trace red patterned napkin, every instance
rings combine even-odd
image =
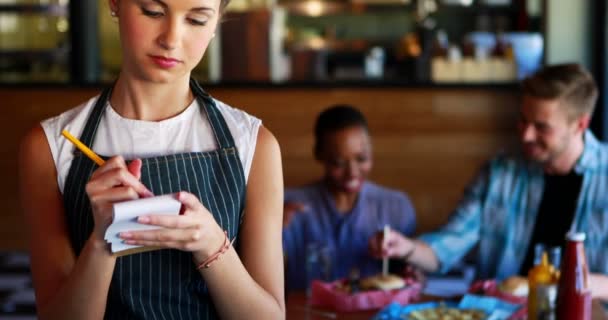
[[[342,280],[335,281],[330,283],[315,281],[312,284],[311,303],[313,306],[329,308],[339,311],[345,312],[380,309],[394,301],[402,305],[418,300],[422,287],[420,283],[410,279],[406,279],[406,287],[401,289],[389,290],[372,290],[362,291],[352,294],[338,288]]]
[[[478,294],[495,297],[508,302],[523,305],[520,309],[509,318],[513,320],[524,319],[527,317],[527,297],[516,296],[508,293],[502,292],[498,287],[498,283],[494,280],[481,280],[473,283],[468,291],[471,293]]]

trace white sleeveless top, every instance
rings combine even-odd
[[[95,153],[105,156],[121,155],[126,159],[143,158],[188,152],[202,152],[217,149],[218,145],[204,110],[200,107],[195,98],[192,103],[180,114],[172,118],[160,121],[146,121],[123,118],[108,103],[96,133],[92,149]],[[94,97],[86,102],[57,116],[45,120],[41,122],[48,141],[57,172],[58,185],[62,193],[73,157],[74,145],[60,134],[64,128],[77,138],[81,135],[89,115],[93,108],[98,97]],[[220,101],[215,100],[218,109],[224,118],[235,142],[243,166],[246,182],[249,174],[256,145],[258,131],[261,124],[261,120],[241,110],[233,108]]]

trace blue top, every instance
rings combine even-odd
[[[330,279],[347,278],[352,268],[358,268],[362,276],[373,274],[381,271],[381,261],[370,256],[368,252],[368,239],[387,224],[396,230],[410,236],[415,230],[415,211],[409,198],[402,192],[385,188],[369,182],[364,183],[352,211],[348,213],[340,213],[336,208],[333,199],[322,181],[313,184],[296,189],[288,189],[285,193],[285,202],[299,202],[307,205],[307,211],[296,214],[290,223],[283,231],[283,243],[287,261],[286,281],[289,290],[301,290],[307,288],[306,257],[306,249],[311,243],[329,247],[332,264]]]
[[[467,188],[460,203],[452,214],[448,223],[438,231],[421,236],[421,240],[425,241],[433,249],[441,264],[441,272],[446,272],[472,248],[478,244],[476,256],[479,278],[493,278],[502,279],[518,273],[527,251],[544,189],[544,172],[541,166],[525,160],[520,156],[500,155],[490,161]],[[575,172],[584,176],[577,203],[571,230],[585,232],[587,236],[584,245],[590,272],[608,274],[608,228],[608,145],[599,142],[589,130],[584,135],[584,150],[574,167]]]

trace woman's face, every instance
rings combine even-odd
[[[210,41],[213,37],[220,15],[220,0],[110,0],[110,8],[117,13],[120,31],[123,56],[123,72],[128,72],[138,78],[150,81],[163,83],[172,81],[179,77],[190,76],[190,72],[200,61]]]
[[[331,189],[339,192],[352,193],[357,193],[359,192],[373,165],[372,156],[372,149],[369,135],[365,128],[358,126],[352,126],[334,132],[328,133],[323,137],[323,143],[318,158],[323,163],[325,171],[325,178]]]

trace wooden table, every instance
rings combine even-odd
[[[286,302],[286,319],[291,320],[319,320],[338,319],[361,320],[368,320],[376,314],[379,310],[355,312],[338,312],[331,310],[317,308],[309,306],[305,293],[298,292],[288,294]],[[608,316],[602,308],[601,302],[594,300],[593,303],[593,320],[608,320]],[[427,301],[437,300],[435,298],[426,296],[421,299]]]

